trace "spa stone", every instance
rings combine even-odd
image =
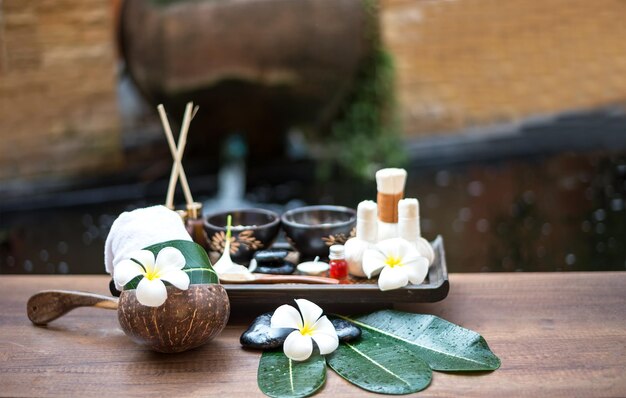
[[[271,328],[270,324],[273,313],[269,312],[258,316],[244,333],[240,336],[240,343],[243,347],[259,349],[271,349],[281,347],[286,338],[293,330],[286,328]]]
[[[258,349],[272,349],[281,347],[287,337],[294,329],[284,328],[270,328],[272,312],[268,312],[257,317],[246,331],[240,336],[240,342],[243,347]],[[332,319],[331,321],[337,332],[340,342],[349,342],[358,339],[361,335],[361,329],[351,322],[341,319]]]
[[[268,250],[259,251],[255,253],[254,257],[257,262],[259,266],[281,266],[285,260],[288,254],[288,250],[276,249],[270,249]]]
[[[253,271],[256,273],[268,274],[285,275],[289,275],[294,273],[296,266],[292,263],[285,261],[279,266],[271,265],[273,266],[258,264],[256,269]]]

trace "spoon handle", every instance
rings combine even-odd
[[[280,283],[294,283],[317,284],[339,284],[339,280],[332,278],[316,276],[298,275],[280,275],[258,274],[254,274],[256,279],[249,283],[267,284]]]
[[[60,317],[73,309],[80,307],[92,307],[117,310],[118,302],[117,298],[91,293],[75,291],[57,290],[49,290],[40,292],[30,297],[27,304],[27,314],[30,320],[36,325],[44,325]]]

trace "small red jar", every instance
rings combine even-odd
[[[330,247],[330,252],[329,256],[330,262],[329,276],[332,278],[339,279],[341,280],[347,278],[348,274],[348,265],[345,259],[344,249],[344,245],[334,245]]]

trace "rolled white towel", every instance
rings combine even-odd
[[[172,240],[180,240],[193,241],[186,229],[179,214],[161,205],[158,205],[122,213],[113,223],[105,243],[105,270],[113,276],[115,267],[120,261],[130,258],[129,257],[132,252],[143,249],[151,245]],[[118,290],[122,290],[122,286],[116,286]]]

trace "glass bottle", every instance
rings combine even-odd
[[[345,259],[344,245],[334,245],[330,247],[330,252],[329,256],[330,262],[329,277],[337,279],[343,279],[347,278],[348,274],[348,265]]]
[[[210,249],[209,248],[207,236],[204,227],[203,213],[202,204],[198,202],[194,202],[187,205],[187,212],[186,227],[188,232],[194,241],[201,246],[206,250]]]

